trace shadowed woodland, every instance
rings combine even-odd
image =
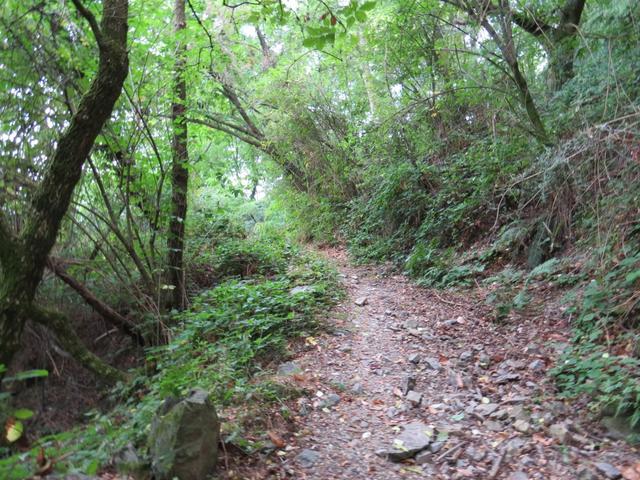
[[[640,439],[640,224],[640,4],[632,0],[172,0],[7,0],[0,5],[0,449],[0,478],[66,478],[74,473],[104,478],[427,478],[640,478],[637,444]],[[183,471],[162,440],[161,419],[190,400],[212,409],[206,457]],[[440,426],[426,444],[407,456],[378,449],[411,420],[430,421],[442,408],[449,421],[498,435],[483,447]],[[353,452],[335,472],[324,460],[327,446],[299,435],[339,437],[344,425],[330,415],[357,418],[357,403],[385,406],[383,420],[363,419]],[[526,417],[493,418],[483,405],[512,405],[527,397]],[[356,365],[383,362],[395,356],[413,372]],[[332,360],[363,378],[336,380]],[[522,463],[528,441],[537,446],[540,459]],[[554,419],[543,419],[551,401],[564,406]],[[430,369],[443,377],[423,387]],[[380,387],[377,377],[387,375],[393,380]],[[526,443],[509,448],[514,436]]]

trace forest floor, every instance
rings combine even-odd
[[[261,479],[266,478],[380,480],[396,478],[471,479],[582,479],[615,478],[640,479],[639,451],[610,436],[581,404],[568,404],[554,397],[553,381],[545,374],[569,340],[569,331],[553,295],[533,314],[499,324],[489,318],[482,287],[453,293],[420,288],[404,276],[387,272],[381,266],[353,266],[341,250],[323,251],[339,269],[349,296],[334,310],[328,325],[330,333],[305,341],[294,360],[280,366],[278,376],[307,393],[289,405],[294,414],[289,421],[274,421],[270,435],[274,449],[248,464],[247,458],[231,459],[222,475],[226,478]]]

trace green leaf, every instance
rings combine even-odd
[[[303,46],[307,48],[315,48],[317,43],[317,37],[308,37],[303,40]]]
[[[35,370],[30,370],[17,373],[15,376],[5,378],[3,381],[20,381],[35,378],[48,377],[48,371],[41,369],[37,369]]]
[[[361,23],[366,21],[367,20],[367,16],[366,12],[362,10],[359,10],[355,12],[355,18]]]
[[[636,271],[630,273],[626,275],[625,280],[627,284],[633,284],[639,277],[640,279],[640,270],[636,270]]]
[[[24,431],[24,427],[21,421],[10,422],[6,427],[6,431],[5,434],[6,440],[10,443],[17,441],[22,435]]]
[[[463,412],[461,412],[451,416],[451,419],[455,421],[461,421],[463,418],[464,420],[465,415]]]
[[[375,1],[367,1],[363,3],[360,8],[361,11],[369,11],[374,9],[376,5],[377,2]]]
[[[23,408],[14,411],[13,414],[14,417],[19,420],[27,420],[34,416],[34,412],[28,409]]]

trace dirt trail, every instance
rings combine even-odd
[[[549,311],[514,324],[499,326],[483,318],[483,305],[477,299],[428,290],[413,285],[401,275],[383,276],[379,267],[353,267],[342,251],[328,251],[328,255],[337,263],[349,295],[333,316],[334,333],[321,337],[293,362],[302,370],[291,377],[310,393],[296,402],[295,431],[288,433],[281,432],[288,446],[268,457],[272,478],[319,479],[373,479],[416,478],[449,479],[464,478],[487,479],[577,479],[620,478],[608,467],[622,469],[638,461],[637,452],[622,442],[608,439],[574,409],[552,398],[552,387],[544,372],[551,367],[566,330]],[[396,464],[383,456],[381,450],[393,450],[394,439],[402,434],[403,426],[413,422],[425,423],[419,428],[433,430],[430,446],[416,457]],[[403,395],[402,386],[409,376],[415,377],[415,394]],[[418,407],[408,399],[422,394]],[[404,451],[407,445],[396,443],[397,450]],[[593,465],[600,461],[610,465]]]

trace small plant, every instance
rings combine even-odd
[[[10,394],[6,392],[0,392],[0,422],[3,426],[2,438],[0,441],[0,446],[3,444],[12,444],[19,440],[24,434],[24,421],[29,420],[35,414],[31,410],[23,408],[11,408],[9,404]],[[2,384],[10,384],[16,382],[24,381],[36,378],[40,378],[48,376],[48,371],[39,369],[19,372],[12,376],[2,378]],[[6,371],[6,367],[0,363],[0,378]]]

